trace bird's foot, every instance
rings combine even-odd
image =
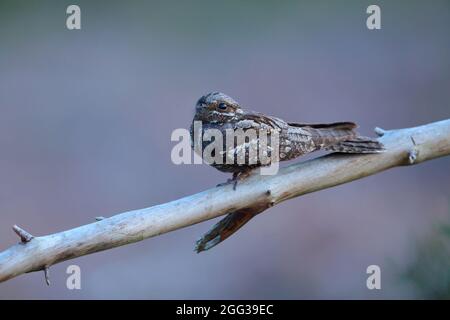
[[[236,190],[237,185],[238,181],[242,180],[246,178],[251,175],[251,170],[244,170],[246,171],[234,172],[232,178],[227,180],[226,182],[218,184],[217,187],[224,186],[232,183],[233,185],[233,190]]]
[[[231,178],[230,178],[225,182],[223,182],[216,185],[216,187],[220,187],[225,186],[229,184],[234,182],[235,181]]]

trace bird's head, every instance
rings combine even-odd
[[[221,121],[226,122],[230,121],[236,118],[236,116],[243,113],[243,111],[239,105],[235,100],[221,92],[212,92],[214,93],[209,93],[203,96],[197,101],[195,113],[195,118],[196,120],[212,122],[216,121],[217,122]]]

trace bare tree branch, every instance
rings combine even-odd
[[[450,154],[450,119],[413,128],[387,131],[377,128],[376,132],[387,149],[385,153],[368,155],[353,155],[333,154],[289,166],[280,170],[279,174],[272,176],[263,176],[256,174],[239,183],[237,190],[233,192],[232,185],[215,188],[171,202],[143,209],[126,212],[108,218],[98,217],[98,221],[69,230],[41,237],[35,237],[17,226],[12,229],[21,237],[21,242],[0,253],[0,283],[27,272],[44,270],[48,284],[48,271],[50,266],[66,260],[139,241],[242,209],[256,207],[267,208],[291,198],[345,183],[371,175],[396,166],[416,164],[421,162]]]

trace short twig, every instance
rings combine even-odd
[[[377,135],[381,137],[381,136],[385,135],[387,131],[379,127],[376,127],[374,130]]]
[[[18,226],[16,225],[13,226],[13,230],[20,238],[22,243],[27,243],[33,239],[34,237],[29,233]]]
[[[44,271],[45,281],[48,286],[50,285],[50,281],[49,268],[48,266],[45,266],[43,270]]]

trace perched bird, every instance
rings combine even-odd
[[[357,126],[354,122],[340,122],[324,124],[308,124],[288,122],[278,118],[242,108],[240,104],[230,97],[220,92],[214,92],[202,96],[198,101],[195,108],[195,113],[191,127],[192,146],[195,150],[195,140],[200,144],[200,151],[204,151],[210,142],[202,140],[202,136],[207,130],[214,129],[219,130],[223,136],[223,161],[208,163],[220,171],[232,173],[233,188],[236,188],[237,181],[246,177],[250,171],[263,165],[269,165],[270,162],[262,163],[259,158],[250,160],[249,148],[253,144],[259,147],[259,133],[263,132],[269,135],[277,133],[278,137],[278,149],[277,160],[281,161],[290,160],[318,150],[324,150],[336,152],[360,154],[382,152],[384,149],[382,144],[376,140],[358,135],[355,130]],[[238,229],[255,215],[265,209],[259,208],[248,208],[229,214],[221,221],[207,234],[197,242],[197,251],[206,250],[222,241]],[[243,130],[253,129],[258,135],[251,141],[246,140],[239,145],[233,137],[231,153],[235,161],[239,151],[245,150],[245,160],[242,164],[236,161],[227,162],[225,158],[230,155],[230,149],[226,149],[226,129]],[[199,128],[194,125],[197,120],[203,125]],[[271,149],[269,144],[269,154]]]

